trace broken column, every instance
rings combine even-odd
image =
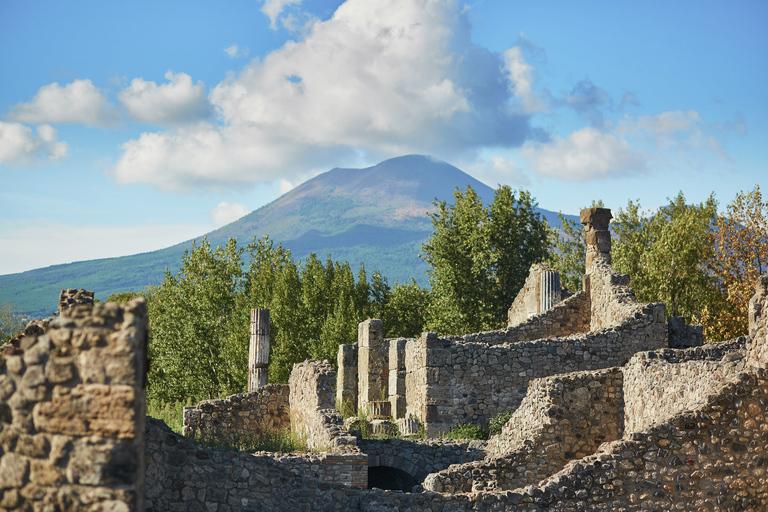
[[[369,402],[387,400],[386,388],[388,380],[388,345],[383,338],[383,325],[380,319],[369,319],[359,324],[358,329],[358,411],[369,411]]]
[[[611,263],[611,237],[609,229],[609,223],[612,218],[611,209],[603,208],[592,207],[581,210],[580,215],[580,222],[585,225],[586,233],[586,254],[585,271],[588,273],[596,261],[603,261],[610,265]]]
[[[551,308],[561,300],[561,288],[559,274],[553,270],[548,268],[543,270],[539,275],[539,294],[538,309],[537,313],[541,313]]]
[[[269,327],[270,323],[269,316],[269,309],[251,309],[251,316],[249,354],[248,387],[249,392],[267,384],[268,378],[269,344]]]
[[[344,414],[354,414],[357,412],[358,394],[358,344],[352,344],[350,345],[340,345],[337,357],[338,366],[337,379],[337,392],[336,397],[337,405]]]

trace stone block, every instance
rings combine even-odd
[[[580,223],[597,230],[607,230],[612,216],[610,209],[593,207],[591,208],[582,209],[580,213]]]

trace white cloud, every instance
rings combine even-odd
[[[273,31],[277,29],[277,21],[280,15],[289,4],[300,4],[302,0],[264,0],[264,4],[261,9],[262,12],[270,18],[270,27]]]
[[[469,24],[458,1],[416,2],[409,0],[347,0],[328,21],[314,22],[303,40],[290,42],[261,59],[254,59],[241,73],[215,86],[209,96],[218,113],[221,124],[201,124],[158,133],[147,133],[122,145],[124,152],[111,172],[119,183],[149,183],[166,190],[183,190],[190,187],[271,181],[281,176],[291,181],[300,172],[348,163],[362,153],[384,157],[407,153],[440,153],[445,158],[469,152],[484,145],[515,147],[531,135],[528,117],[515,114],[508,104],[513,99],[508,75],[499,56],[472,43]]]
[[[224,49],[224,51],[230,58],[242,58],[247,57],[249,53],[249,49],[246,47],[241,48],[236,44]]]
[[[531,161],[534,169],[540,174],[564,180],[581,182],[608,177],[644,172],[646,168],[646,157],[643,152],[632,149],[627,142],[611,134],[602,132],[589,127],[585,127],[570,134],[567,139],[556,138],[553,142],[548,144],[528,143],[522,149],[523,155]]]
[[[0,220],[0,230],[3,234],[4,243],[0,245],[0,275],[19,272],[63,263],[136,254],[164,248],[199,236],[211,230],[211,225],[187,223],[180,224],[119,226],[99,225],[74,225],[47,219],[28,219]],[[45,240],[48,247],[56,247],[56,251],[43,251],[39,249],[41,240]],[[66,255],[69,261],[62,261],[62,255]]]
[[[38,92],[30,102],[15,105],[8,116],[11,120],[33,124],[50,123],[80,123],[88,125],[101,125],[108,124],[114,116],[114,112],[101,92],[94,86],[90,80],[75,80],[63,87],[55,82],[40,88]]]
[[[58,135],[56,130],[48,125],[41,125],[37,127],[37,135],[34,135],[32,129],[20,123],[11,123],[0,121],[0,164],[4,163],[12,166],[29,164],[38,162],[44,159],[57,160],[65,157],[69,148],[65,142],[57,142]]]
[[[185,73],[175,74],[171,71],[167,71],[164,77],[170,82],[159,85],[151,81],[146,81],[140,78],[133,79],[130,86],[122,91],[119,95],[119,99],[130,115],[139,121],[162,125],[176,125],[191,122],[208,117],[211,113],[211,107],[206,98],[204,84],[200,81],[193,85],[191,77]]]
[[[536,91],[533,90],[534,75],[533,73],[534,69],[531,65],[527,63],[523,54],[523,49],[519,46],[514,46],[506,51],[504,55],[507,70],[508,70],[513,88],[514,95],[521,100],[525,111],[529,113],[538,112],[546,110],[545,102]]]
[[[219,227],[228,224],[237,220],[251,212],[251,211],[247,206],[234,202],[220,202],[217,206],[209,212],[212,221],[216,227]]]

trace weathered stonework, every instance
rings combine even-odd
[[[562,296],[559,274],[548,265],[540,263],[531,266],[528,277],[522,288],[518,293],[508,311],[508,325],[513,326],[525,322],[528,318],[545,312],[561,300]]]
[[[369,402],[386,399],[387,395],[386,388],[388,384],[388,376],[389,366],[388,362],[389,348],[383,337],[383,328],[382,321],[377,319],[370,319],[358,324],[358,411],[367,411]]]
[[[342,415],[335,408],[334,401],[336,374],[327,360],[322,362],[308,360],[295,364],[289,379],[290,393],[291,429],[306,441],[308,449],[313,450],[328,451],[334,453],[358,453],[357,440],[344,425]]]
[[[289,386],[284,384],[269,384],[249,393],[232,395],[223,399],[208,400],[200,402],[194,407],[184,407],[182,435],[195,439],[237,439],[259,434],[264,430],[281,431],[290,428]]]
[[[400,338],[398,339],[388,340],[389,344],[389,353],[388,357],[389,371],[388,398],[391,404],[392,417],[395,419],[401,419],[406,417],[406,400],[405,377],[406,373],[405,350],[407,339]]]
[[[63,309],[61,317],[48,321],[47,333],[20,338],[18,347],[6,347],[0,356],[0,510],[82,510],[143,511],[144,495],[144,449],[143,436],[145,416],[144,378],[147,335],[147,317],[143,298],[122,305],[114,304],[78,305]]]
[[[336,404],[338,408],[347,410],[352,414],[357,413],[358,391],[358,347],[356,343],[351,345],[340,345],[337,357],[337,362],[338,368],[336,390]]]
[[[60,295],[58,309],[60,313],[61,313],[70,308],[79,305],[94,305],[94,291],[87,291],[83,289],[67,289],[65,290],[61,290]]]

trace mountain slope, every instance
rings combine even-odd
[[[355,267],[364,261],[367,271],[380,270],[392,283],[414,277],[421,285],[426,286],[426,266],[417,256],[431,229],[431,223],[426,211],[434,211],[433,199],[452,201],[455,187],[472,186],[486,205],[493,199],[494,190],[449,164],[424,156],[410,155],[391,159],[366,169],[333,169],[309,180],[272,202],[231,223],[205,235],[213,247],[223,244],[231,237],[237,238],[241,248],[256,237],[267,236],[291,250],[295,259],[302,260],[314,251],[323,260],[329,253],[334,260],[348,261]],[[175,274],[178,270],[183,252],[193,244],[191,240],[165,249],[136,255],[79,262],[0,276],[0,301],[11,301],[23,312],[36,316],[46,316],[56,307],[59,290],[74,287],[92,290],[102,299],[113,293],[142,289],[149,284],[161,284],[166,267]],[[557,213],[539,210],[549,223],[557,223]]]

